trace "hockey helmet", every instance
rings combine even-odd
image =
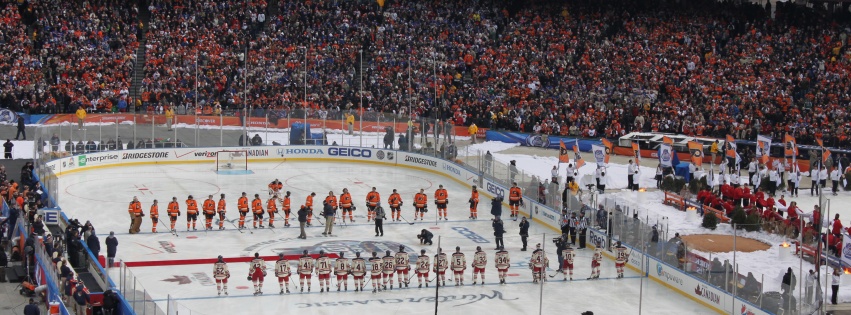
[[[423,249],[421,250],[421,254],[425,255],[426,251],[427,250]]]
[[[222,261],[223,260],[223,256],[221,255],[220,255],[217,257],[219,261]]]
[[[460,247],[458,246],[456,246],[456,252],[460,252]]]
[[[221,194],[220,196],[222,199],[225,198],[225,194]]]
[[[284,258],[284,253],[279,253],[278,256],[280,258]]]
[[[355,253],[356,257],[360,257],[360,252],[359,251]]]
[[[385,254],[389,256],[390,256],[391,252],[390,250],[386,250]]]
[[[259,258],[259,253],[256,252],[254,255],[255,258]]]
[[[189,194],[188,199],[193,199],[193,197],[194,196],[190,195]]]
[[[536,243],[536,248],[541,248],[541,244],[539,242],[537,245]]]
[[[404,245],[400,245],[399,247],[399,251],[404,251]]]
[[[304,250],[303,253],[304,255],[308,255],[308,250]]]
[[[324,256],[325,254],[324,250],[320,250],[319,254],[321,255],[319,256]]]
[[[373,251],[372,254],[373,257],[377,256],[377,252]]]
[[[286,191],[286,195],[288,196],[292,193],[290,191]]]
[[[340,251],[342,252],[339,252],[339,258],[343,258],[344,256],[344,252]]]
[[[481,251],[481,249],[482,251],[481,246],[477,246],[476,249],[477,251]]]

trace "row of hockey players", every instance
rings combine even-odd
[[[319,256],[315,259],[305,250],[297,262],[296,270],[300,292],[304,292],[305,286],[310,293],[312,274],[317,273],[321,292],[331,291],[330,275],[335,274],[337,291],[348,291],[348,278],[350,274],[353,278],[355,291],[364,291],[367,283],[372,281],[373,294],[384,290],[392,290],[394,274],[398,277],[398,288],[408,287],[412,278],[417,276],[419,288],[436,280],[439,286],[445,286],[447,268],[452,270],[455,286],[463,286],[467,263],[465,255],[458,246],[450,258],[439,248],[432,260],[423,249],[414,264],[415,274],[409,277],[411,268],[408,253],[404,251],[404,246],[400,246],[398,252],[394,255],[388,250],[383,257],[379,257],[377,252],[372,252],[372,257],[366,259],[362,258],[360,252],[355,253],[356,257],[351,260],[347,259],[342,251],[334,261],[323,251],[319,251]],[[255,253],[254,258],[249,264],[248,280],[253,282],[255,295],[261,295],[267,267],[265,260]],[[274,271],[277,278],[281,294],[290,293],[290,277],[292,273],[290,263],[281,252],[275,264]],[[538,243],[529,263],[534,283],[545,280],[544,271],[549,265],[549,261]],[[485,270],[488,260],[487,253],[477,246],[471,265],[474,286],[481,277],[481,285],[485,284]],[[219,296],[223,293],[227,296],[227,285],[230,274],[228,267],[222,256],[218,256],[213,273]],[[510,266],[509,252],[503,249],[496,252],[494,257],[495,267],[498,272],[499,284],[506,284],[505,278]],[[564,280],[572,280],[575,255],[574,249],[568,247],[563,252]],[[616,249],[616,262],[617,278],[623,278],[623,268],[628,260],[627,249],[618,242]],[[598,279],[603,256],[602,248],[598,246],[592,258],[592,273],[590,279]],[[429,271],[436,273],[434,277],[429,279]],[[368,272],[371,277],[364,281]]]
[[[239,229],[244,229],[249,210],[253,215],[253,228],[264,228],[264,213],[268,214],[268,226],[274,228],[275,217],[282,209],[284,213],[284,225],[288,227],[291,213],[291,191],[286,191],[284,196],[280,197],[281,183],[276,180],[269,184],[270,198],[266,200],[264,210],[264,202],[257,193],[250,202],[244,191],[237,201],[237,209],[239,213]],[[225,199],[225,194],[221,194],[218,201],[213,200],[213,194],[204,200],[200,209],[196,200],[190,194],[185,202],[187,218],[186,226],[188,230],[197,230],[196,223],[199,214],[203,214],[205,219],[205,229],[212,230],[214,217],[219,216],[218,229],[223,230],[225,225],[227,203]],[[322,204],[330,204],[335,210],[342,209],[341,218],[345,223],[346,213],[351,222],[355,222],[353,212],[356,208],[348,189],[344,188],[338,199],[331,190]],[[131,218],[130,233],[138,233],[144,215],[140,201],[135,196],[127,209]],[[449,202],[447,190],[441,184],[434,194],[434,196],[440,219],[448,220],[447,209]],[[428,198],[422,188],[414,197],[414,220],[422,220],[428,209]],[[391,221],[401,221],[401,206],[405,203],[394,188],[387,202],[391,210]],[[522,192],[515,182],[509,193],[509,202],[512,218],[517,219],[520,205],[522,204]],[[381,203],[380,195],[373,186],[366,197],[367,221],[374,220],[375,210]],[[170,231],[174,232],[178,216],[182,215],[177,197],[173,197],[167,206],[167,214],[170,221]],[[470,207],[470,219],[477,219],[477,210],[479,199],[477,187],[473,186],[469,201]],[[152,232],[156,234],[159,221],[158,201],[154,199],[149,211],[152,222]],[[308,210],[307,225],[312,226],[314,198],[317,194],[313,191],[306,199],[302,207]]]

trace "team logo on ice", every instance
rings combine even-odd
[[[343,252],[348,257],[355,257],[355,252],[360,252],[362,257],[368,257],[374,251],[379,253],[383,253],[388,250],[395,252],[399,249],[400,243],[389,241],[363,241],[343,240],[322,242],[312,245],[297,247],[291,247],[287,245],[294,239],[290,238],[281,238],[279,239],[274,239],[254,244],[247,247],[242,250],[241,256],[247,257],[260,250],[270,250],[276,253],[283,253],[286,255],[300,255],[305,249],[310,253],[318,253],[321,249],[328,253],[336,253]],[[405,245],[405,251],[408,252],[412,260],[416,260],[419,251]]]

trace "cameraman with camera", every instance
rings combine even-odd
[[[563,250],[567,247],[568,241],[568,235],[565,233],[560,236],[552,240],[556,247],[556,251],[557,253],[559,266],[557,272],[563,272]]]

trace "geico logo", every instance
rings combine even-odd
[[[471,230],[468,229],[464,227],[453,227],[452,229],[469,239],[476,243],[489,243],[489,240],[486,239],[480,235]]]
[[[367,158],[372,157],[372,153],[370,149],[348,148],[340,148],[332,147],[328,149],[328,154],[332,156],[343,156],[358,157],[362,157]]]
[[[493,184],[489,182],[487,182],[486,186],[486,190],[491,193],[498,196],[503,197],[504,197],[504,190],[500,187]]]
[[[324,154],[324,152],[320,149],[286,149],[284,154]]]

